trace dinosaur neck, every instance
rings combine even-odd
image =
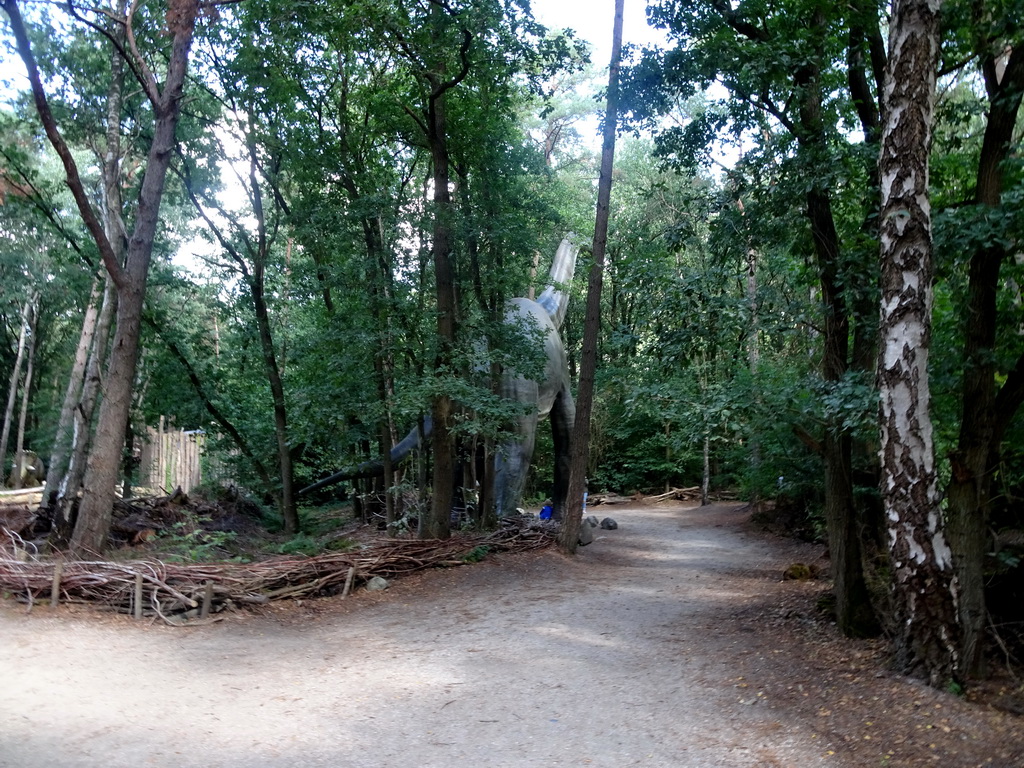
[[[572,279],[574,273],[578,249],[570,240],[571,235],[563,239],[556,253],[550,270],[548,285],[536,301],[546,310],[555,326],[560,329],[567,311],[569,294],[567,288]]]

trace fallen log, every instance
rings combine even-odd
[[[701,494],[701,488],[698,486],[686,488],[674,488],[664,493],[654,496],[647,497],[647,501],[681,500],[685,501],[690,500],[699,499]]]

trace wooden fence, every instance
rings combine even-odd
[[[186,493],[203,483],[202,456],[206,435],[202,430],[184,430],[168,429],[162,416],[158,428],[147,427],[145,439],[142,447],[136,484],[157,493],[164,492],[170,493],[179,487]]]

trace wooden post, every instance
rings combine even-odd
[[[203,599],[200,614],[200,619],[204,619],[208,617],[212,602],[214,584],[211,580],[207,580],[204,585]]]
[[[341,598],[346,598],[349,594],[353,585],[356,568],[353,566],[349,568]]]
[[[55,566],[51,587],[51,594],[50,605],[54,608],[58,606],[59,602],[62,576],[63,566],[63,561],[58,561]]]
[[[134,601],[134,616],[135,620],[141,620],[142,616],[143,582],[143,577],[141,573],[136,573],[135,578]]]

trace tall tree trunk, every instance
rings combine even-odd
[[[107,374],[107,387],[101,408],[97,432],[84,483],[85,491],[72,540],[72,549],[81,554],[99,551],[104,545],[109,528],[137,361],[141,312],[167,172],[172,155],[190,49],[199,7],[198,0],[172,0],[164,17],[164,30],[169,41],[162,89],[146,60],[135,46],[135,37],[127,48],[134,61],[132,71],[154,110],[150,148],[139,191],[134,230],[129,240],[126,265],[119,262],[79,174],[77,164],[51,112],[17,0],[2,0],[0,4],[9,17],[18,52],[26,67],[36,109],[48,138],[62,163],[68,185],[84,223],[100,251],[103,262],[118,290],[117,328]],[[134,17],[115,20],[114,25],[132,23]]]
[[[33,308],[29,324],[29,336],[27,348],[27,360],[26,371],[22,388],[22,396],[15,445],[15,456],[14,489],[20,489],[23,483],[22,458],[25,447],[24,443],[27,417],[35,365],[35,357],[38,344],[38,316],[39,308],[37,295],[36,304]]]
[[[1017,376],[1011,374],[1002,391],[997,394],[996,358],[997,302],[1001,264],[1009,253],[998,241],[978,247],[970,262],[966,317],[964,321],[965,339],[960,428],[957,447],[952,457],[952,478],[947,490],[950,544],[953,549],[959,584],[959,612],[962,628],[963,671],[970,676],[985,675],[983,639],[987,617],[984,590],[984,565],[993,478],[999,461],[1001,433],[1019,406],[1020,398],[1012,393]],[[1024,86],[1024,49],[1013,48],[1000,77],[995,56],[1004,52],[994,47],[979,51],[989,102],[989,113],[977,171],[975,204],[989,209],[1002,204],[1005,162],[1008,158]]]
[[[702,464],[701,503],[702,507],[708,505],[710,501],[709,495],[710,487],[710,436],[707,431],[707,426],[705,423],[705,431],[703,441],[702,455],[703,459]]]
[[[876,625],[863,572],[861,549],[854,505],[852,473],[852,439],[838,425],[828,424],[822,442],[822,451],[825,475],[825,514],[830,552],[837,625],[844,634],[857,637],[873,634]],[[836,384],[842,380],[848,368],[849,340],[849,323],[839,270],[839,243],[828,194],[821,190],[812,190],[808,195],[808,207],[818,259],[825,316],[823,343],[822,373],[825,381]]]
[[[462,50],[463,70],[451,80],[444,80],[446,69],[442,61],[426,76],[431,88],[426,118],[427,137],[433,168],[433,256],[437,319],[437,349],[435,361],[435,375],[441,377],[451,375],[456,335],[456,314],[457,306],[451,253],[453,209],[449,187],[450,175],[447,142],[447,121],[446,108],[447,92],[468,74],[468,61],[465,56],[473,37],[465,30]],[[430,513],[420,517],[419,538],[448,538],[450,534],[450,518],[454,495],[455,449],[452,428],[454,405],[452,398],[443,391],[433,395],[431,408],[433,423],[431,443],[433,455],[432,501]],[[443,40],[443,29],[450,21],[445,10],[437,3],[431,6],[431,21],[436,39]]]
[[[73,412],[71,450],[67,469],[59,483],[54,518],[54,525],[51,540],[57,547],[69,544],[75,521],[73,509],[79,495],[85,473],[88,453],[92,443],[92,429],[103,378],[103,364],[107,357],[109,339],[117,304],[117,292],[112,280],[108,275],[80,398]]]
[[[586,477],[589,455],[590,424],[593,407],[600,322],[600,310],[608,227],[619,97],[619,77],[623,24],[624,0],[616,0],[606,109],[603,130],[603,143],[593,246],[593,262],[589,278],[575,422],[571,440],[569,482],[566,502],[558,544],[563,551],[573,555],[578,545],[583,512],[583,496],[586,489]]]
[[[74,415],[74,410],[79,401],[87,365],[99,314],[99,305],[101,293],[99,279],[94,279],[90,297],[87,304],[74,360],[68,382],[48,465],[45,486],[46,497],[43,502],[52,517],[58,487],[65,472],[70,449]]]
[[[81,370],[77,353],[63,406],[72,410],[64,430],[71,429],[70,458],[65,469],[65,461],[56,440],[54,454],[58,459],[48,472],[48,492],[53,522],[51,544],[62,546],[69,543],[72,530],[72,508],[77,498],[84,476],[87,452],[92,443],[93,418],[102,383],[102,365],[107,355],[107,344],[116,306],[116,291],[112,277],[108,274],[105,281],[101,308],[97,311],[98,281],[94,282],[93,291],[80,339]],[[103,230],[116,263],[121,264],[127,249],[121,189],[121,111],[124,83],[124,60],[117,50],[111,52],[111,77],[107,92],[105,150],[99,159],[102,170],[102,214]],[[125,38],[125,30],[119,25],[114,34],[115,39],[122,45]],[[125,0],[119,0],[117,14],[123,18],[126,5]]]
[[[864,135],[865,167],[868,176],[867,203],[861,224],[861,231],[866,243],[877,243],[880,196],[877,158],[881,129],[880,112],[877,100],[881,94],[886,57],[885,44],[880,31],[880,12],[878,4],[864,0],[854,0],[851,9],[847,50],[847,86]],[[853,324],[850,369],[874,380],[878,358],[878,271],[877,250],[865,252],[855,245],[850,250],[851,273],[846,283],[859,286],[851,298]],[[886,551],[886,526],[880,497],[871,493],[856,493],[854,508],[856,519],[855,533],[858,537],[865,573],[878,569],[877,554]],[[851,466],[853,482],[858,491],[880,488],[880,468],[877,438],[865,439],[854,435],[851,445]],[[866,635],[879,626],[877,620],[862,627]]]
[[[437,351],[434,370],[438,376],[450,375],[455,341],[455,318],[456,304],[453,269],[451,262],[451,239],[450,218],[452,214],[450,200],[447,150],[444,138],[444,104],[442,97],[435,102],[432,124],[434,135],[432,150],[434,169],[434,207],[433,254],[437,308]],[[454,440],[451,430],[455,404],[447,393],[434,394],[431,407],[433,426],[431,441],[433,460],[432,502],[429,515],[420,516],[419,538],[448,538],[450,534],[450,516],[453,500],[455,460],[454,453]]]
[[[5,408],[2,432],[0,436],[0,467],[6,476],[6,456],[16,400],[19,381],[21,377],[21,371],[28,331],[29,320],[34,299],[30,298],[23,306],[20,318],[18,346],[14,365],[9,382],[7,403]]]
[[[173,151],[188,61],[198,10],[198,0],[174,0],[165,21],[172,40],[162,92],[151,74],[144,84],[155,112],[152,140],[139,194],[134,230],[129,240],[125,268],[108,263],[118,289],[117,324],[95,439],[84,481],[84,493],[71,544],[76,553],[96,552],[102,549],[109,531],[122,449],[131,403],[131,394],[138,358],[142,308],[167,172]],[[109,239],[104,238],[106,252],[110,253]]]
[[[927,364],[930,344],[933,279],[928,163],[933,123],[936,73],[939,45],[939,3],[927,0],[896,0],[893,7],[888,64],[883,95],[883,127],[879,166],[882,194],[880,225],[882,280],[879,374],[882,457],[882,494],[889,530],[896,634],[893,639],[898,666],[905,672],[926,678],[934,686],[944,686],[960,676],[953,556],[946,542],[937,489]]]
[[[853,494],[851,437],[839,424],[827,424],[822,444],[825,481],[825,513],[831,559],[837,623],[841,631],[848,636],[862,636],[874,633],[876,625],[863,572],[860,539],[857,528]],[[846,376],[849,365],[849,311],[843,292],[844,282],[841,265],[841,246],[835,224],[830,193],[825,187],[814,186],[806,193],[806,205],[818,267],[825,314],[823,340],[822,375],[826,383],[837,384]],[[801,95],[799,129],[797,135],[801,152],[808,163],[823,162],[827,156],[822,110],[821,60],[824,55],[820,49],[827,34],[827,20],[821,7],[813,11],[811,22],[818,47],[796,74],[794,80]]]
[[[271,391],[280,480],[279,508],[286,534],[293,535],[299,533],[299,522],[294,485],[294,469],[289,437],[289,429],[284,384],[273,338],[270,316],[265,294],[266,268],[270,253],[270,241],[267,236],[266,219],[257,165],[257,150],[251,134],[247,139],[250,165],[249,170],[250,195],[257,224],[257,241],[252,252],[253,269],[249,273],[239,252],[232,250],[233,256],[245,275],[249,286],[261,347],[265,371]]]
[[[742,218],[747,249],[746,258],[746,297],[749,316],[747,338],[748,369],[754,388],[754,407],[759,410],[762,400],[758,383],[758,374],[760,362],[760,341],[757,275],[759,255],[749,231],[749,225],[742,199],[737,195],[736,204]],[[759,436],[755,433],[750,436],[750,467],[756,478],[761,465],[761,446]],[[750,503],[758,502],[756,489]]]
[[[279,505],[286,534],[293,535],[299,532],[299,523],[294,488],[294,468],[289,445],[287,409],[283,381],[277,361],[270,325],[269,313],[264,294],[264,271],[261,263],[254,271],[250,288],[262,350],[264,366],[271,391],[273,406],[275,435],[277,447],[280,481]]]

